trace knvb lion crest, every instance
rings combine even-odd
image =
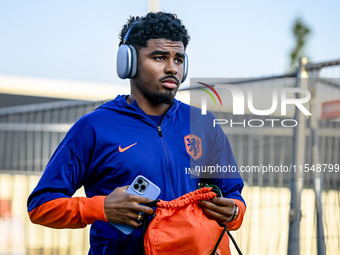
[[[184,140],[185,144],[187,153],[195,160],[199,159],[202,155],[202,142],[201,138],[197,137],[196,135],[190,134],[186,136],[185,135]]]

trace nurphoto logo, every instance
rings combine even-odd
[[[268,116],[278,112],[280,117],[286,117],[288,107],[293,107],[297,110],[301,111],[305,116],[310,116],[311,114],[304,104],[308,103],[311,98],[311,92],[307,89],[294,87],[272,88],[269,94],[261,94],[261,92],[257,91],[258,95],[256,99],[254,88],[246,88],[242,90],[241,88],[235,85],[227,84],[215,84],[214,86],[201,82],[196,82],[204,86],[204,88],[200,87],[200,89],[210,96],[211,100],[213,100],[215,106],[218,105],[216,98],[218,99],[221,108],[223,109],[223,101],[230,102],[230,97],[231,95],[232,107],[232,113],[239,116],[249,114],[260,116]],[[256,119],[244,120],[240,122],[236,122],[232,120],[222,119],[215,119],[213,123],[214,128],[217,124],[221,125],[230,124],[232,127],[238,125],[238,127],[260,127],[264,126],[266,121],[271,127],[273,127],[280,122],[282,127],[294,127],[299,123],[294,119],[281,119],[269,118],[267,119]],[[201,115],[207,115],[207,99],[205,96],[201,96]],[[255,107],[254,100],[257,99],[257,101],[270,102],[270,105],[263,109]],[[227,95],[228,99],[223,98]],[[215,90],[218,88],[219,93]]]

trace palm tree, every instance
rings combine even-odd
[[[292,50],[290,54],[290,68],[292,69],[298,65],[299,58],[305,55],[304,49],[308,38],[311,32],[310,28],[299,18],[297,18],[294,23],[293,28],[293,33],[295,41],[295,46]]]

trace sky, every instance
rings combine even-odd
[[[312,30],[306,49],[309,60],[315,62],[340,59],[340,35],[339,31],[340,19],[340,1],[336,0],[315,1],[295,0],[276,1],[262,0],[255,1],[205,0],[160,0],[160,10],[177,14],[187,28],[191,37],[187,50],[189,58],[189,73],[188,78],[199,77],[242,78],[268,76],[287,72],[289,65],[289,54],[294,45],[292,26],[296,18],[301,18]],[[0,74],[20,76],[114,84],[126,84],[127,80],[120,80],[116,73],[116,54],[118,47],[118,34],[130,15],[145,15],[148,11],[148,0],[128,0],[124,1],[104,0],[97,1],[83,0],[48,0],[0,0]]]

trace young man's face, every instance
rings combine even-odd
[[[137,75],[133,80],[134,92],[139,94],[140,97],[147,100],[153,104],[171,104],[175,96],[183,77],[183,71],[185,52],[183,43],[179,41],[173,41],[166,39],[150,39],[148,42],[147,47],[140,48],[138,52],[138,64]]]

